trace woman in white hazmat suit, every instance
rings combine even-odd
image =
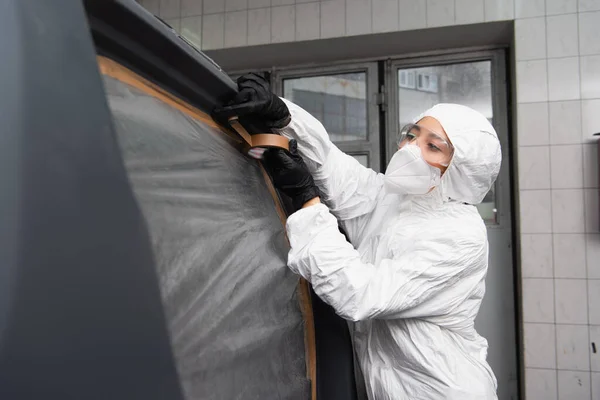
[[[475,331],[474,324],[484,293],[488,259],[487,229],[473,204],[480,203],[495,181],[501,164],[500,146],[495,130],[483,115],[467,107],[453,104],[439,104],[426,111],[402,132],[398,149],[383,175],[364,167],[353,158],[340,151],[330,140],[322,124],[301,108],[272,94],[267,82],[260,76],[249,74],[238,79],[240,94],[227,106],[214,111],[216,116],[224,117],[239,114],[258,120],[297,142],[298,154],[293,140],[290,154],[280,150],[265,152],[265,163],[277,187],[291,197],[299,210],[288,218],[287,230],[291,245],[288,266],[309,281],[317,294],[342,317],[355,322],[354,342],[369,397],[376,400],[496,399],[496,380],[486,360],[488,342]],[[348,235],[350,244],[338,230],[338,219]]]

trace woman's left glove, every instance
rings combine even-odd
[[[271,176],[274,184],[276,188],[286,195],[291,198],[295,210],[301,209],[304,204],[313,199],[320,196],[319,190],[315,184],[313,178],[310,173],[302,158],[298,153],[296,140],[290,140],[289,144],[290,152],[280,149],[269,149],[264,154],[263,164]]]

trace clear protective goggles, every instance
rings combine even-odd
[[[441,166],[445,167],[449,166],[451,160],[454,153],[454,147],[440,134],[417,124],[406,124],[400,131],[397,144],[399,149],[408,144],[416,145],[420,148],[423,159],[430,164],[434,166]]]

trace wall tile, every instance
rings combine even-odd
[[[600,234],[596,233],[592,233],[590,234],[586,234],[587,263],[588,279],[600,279],[600,262],[597,261],[600,260]],[[600,343],[598,346],[600,347]]]
[[[583,99],[600,98],[600,76],[597,71],[600,71],[600,55],[596,55],[594,56],[585,56],[580,58],[581,68],[581,96]]]
[[[577,0],[546,0],[546,15],[555,15],[573,13],[577,13]]]
[[[583,279],[587,278],[586,265],[586,239],[584,234],[553,234],[553,240],[554,276],[557,278],[579,278]]]
[[[385,32],[398,31],[398,16],[399,12],[398,7],[398,0],[372,0],[372,24],[374,33]]]
[[[555,298],[556,322],[564,324],[580,324],[587,325],[588,321],[587,296],[587,283],[586,279],[563,279],[557,278],[555,281]]]
[[[583,100],[582,103],[582,136],[585,143],[592,143],[596,144],[600,138],[593,134],[600,132],[600,111],[600,99],[596,99],[592,100]]]
[[[535,323],[553,323],[555,319],[554,316],[554,283],[552,279],[523,278],[523,321]]]
[[[246,10],[240,11],[229,12],[225,14],[225,47],[234,47],[245,46],[247,45],[248,31],[248,13]]]
[[[589,371],[589,334],[587,325],[556,325],[557,355],[557,363],[558,369],[578,371]]]
[[[545,15],[545,0],[516,0],[515,5],[515,16],[517,19],[522,18],[527,18],[541,16]]]
[[[561,146],[552,146],[551,151],[551,184],[553,189],[571,189],[576,188],[578,189],[583,187],[583,154],[582,145],[563,145]]]
[[[590,399],[591,395],[591,390],[590,375],[588,372],[570,371],[564,371],[558,370],[558,384],[559,400]]]
[[[593,349],[590,353],[590,357],[591,371],[600,372],[600,325],[589,325],[589,335],[590,347],[593,342],[595,345],[596,351],[594,354]]]
[[[539,103],[528,103],[518,104],[517,108],[518,126],[517,124],[518,133],[517,138],[519,146],[541,145],[545,145],[549,144],[549,114],[547,101]]]
[[[315,0],[296,0],[296,4],[307,3],[315,2]]]
[[[399,30],[411,30],[425,28],[427,25],[426,0],[399,0]]]
[[[515,21],[515,35],[516,57],[517,61],[539,59],[546,58],[546,21],[544,16],[539,18],[535,18],[519,19]]]
[[[600,400],[600,373],[593,373],[591,374],[592,378],[592,400]]]
[[[600,231],[599,212],[599,189],[585,189],[585,224],[587,233],[597,233]]]
[[[455,17],[454,0],[427,0],[427,27],[437,27],[441,26],[454,25],[455,21]]]
[[[578,56],[578,25],[577,14],[568,14],[566,15],[551,16],[547,17],[547,28],[548,58],[561,57]]]
[[[159,11],[160,18],[167,19],[181,18],[181,5],[180,0],[160,0]]]
[[[289,5],[293,5],[295,2],[295,0],[271,0],[271,6],[278,6]]]
[[[536,369],[526,368],[525,373],[525,382],[526,400],[557,400],[557,371],[552,369]]]
[[[485,18],[484,11],[484,0],[455,0],[455,22],[457,25],[479,23],[484,22]]]
[[[224,47],[224,13],[220,14],[216,14],[204,15],[202,21],[202,50],[217,49]]]
[[[584,144],[583,147],[583,159],[584,165],[583,169],[584,179],[584,188],[598,188],[599,184],[598,173],[599,164],[598,159],[598,144]]]
[[[488,21],[510,20],[514,19],[514,0],[485,0],[485,20]]]
[[[181,35],[184,37],[199,49],[202,49],[202,16],[196,16],[192,17],[181,18]]]
[[[544,324],[524,323],[524,343],[525,357],[524,359],[526,367],[541,368],[556,368],[556,364],[555,325],[551,324]]]
[[[595,55],[600,54],[600,11],[596,12],[583,13],[579,14],[579,38],[580,42],[579,47],[580,55]]]
[[[320,35],[320,8],[319,3],[306,3],[302,4],[297,4],[295,13],[296,17],[296,41],[319,39]]]
[[[551,234],[523,234],[520,241],[521,249],[522,276],[525,278],[549,278],[553,277],[553,240]]]
[[[271,8],[271,43],[292,42],[295,38],[295,6],[279,6]]]
[[[581,143],[581,105],[579,100],[569,101],[553,102],[549,103],[550,138],[550,143],[555,145],[560,144],[577,144]]]
[[[549,190],[522,190],[520,193],[520,211],[521,229],[522,233],[552,233],[552,228],[551,195]]]
[[[517,100],[519,103],[540,102],[548,100],[547,69],[547,64],[546,60],[538,60],[534,61],[521,61],[517,62]]]
[[[321,19],[320,23],[321,33],[321,38],[325,38],[340,37],[345,35],[345,28],[346,20],[345,13],[346,7],[345,0],[330,0],[321,2]]]
[[[534,189],[546,189],[550,188],[550,146],[529,146],[519,148],[519,163],[518,167],[519,177],[519,186],[521,190]]]
[[[159,15],[159,8],[160,0],[142,0],[139,2],[146,10],[155,15]]]
[[[260,8],[258,9],[252,9],[248,11],[248,45],[257,45],[270,43],[271,39],[271,8]]]
[[[579,0],[579,6],[578,8],[579,12],[595,11],[600,10],[600,0]]]
[[[357,35],[368,34],[372,32],[372,24],[371,17],[372,13],[370,0],[346,0],[346,35],[350,36]]]
[[[205,14],[222,13],[225,11],[225,1],[223,0],[203,0],[204,5],[203,9],[203,13]]]
[[[225,11],[228,12],[246,10],[248,7],[248,0],[225,0]]]
[[[163,19],[173,19],[181,17],[181,0],[160,0],[159,9],[158,15]]]
[[[592,325],[600,325],[600,280],[588,280],[588,294],[589,316],[589,323]]]
[[[548,59],[548,73],[549,97],[550,101],[567,100],[580,99],[579,61],[578,57],[570,57],[572,58]]]
[[[248,8],[252,9],[257,8],[259,8],[270,7],[271,3],[271,1],[269,0],[248,0]]]
[[[181,13],[182,17],[188,17],[202,15],[203,11],[203,0],[181,0]]]
[[[552,199],[553,233],[585,233],[584,209],[580,206],[584,203],[584,196],[583,189],[560,189],[552,191]]]

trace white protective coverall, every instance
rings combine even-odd
[[[385,193],[384,175],[367,168],[332,144],[322,124],[296,104],[286,101],[292,116],[291,123],[279,132],[298,141],[298,148],[323,195],[324,203],[299,210],[289,217],[287,227],[291,248],[288,261],[289,267],[309,281],[317,294],[345,319],[355,321],[354,343],[369,398],[377,400],[496,399],[497,381],[487,362],[487,341],[476,332],[474,323],[485,292],[485,280],[488,264],[488,245],[486,228],[474,204],[480,203],[495,181],[501,164],[501,149],[495,130],[483,115],[467,107],[453,104],[438,104],[417,118],[415,122],[425,116],[432,116],[441,123],[455,149],[453,158],[438,187],[426,195],[414,196]],[[336,216],[348,234],[351,245],[339,231]]]

